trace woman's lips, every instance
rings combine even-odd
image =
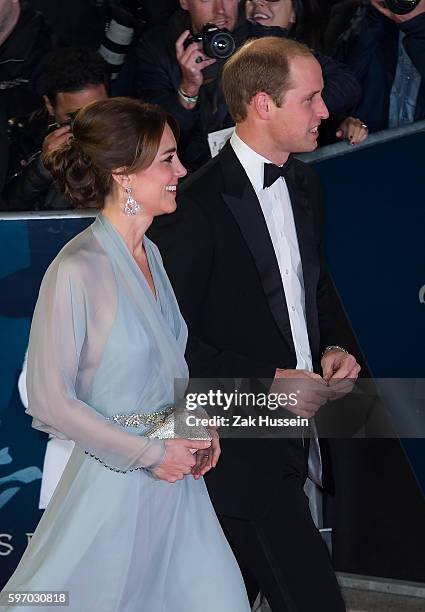
[[[253,20],[256,21],[268,20],[272,16],[269,16],[263,13],[254,13],[252,17]]]

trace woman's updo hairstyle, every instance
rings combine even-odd
[[[102,208],[105,197],[109,194],[112,184],[112,174],[129,174],[148,168],[155,158],[166,123],[168,123],[177,140],[179,131],[176,121],[158,106],[141,102],[130,98],[118,97],[91,103],[77,113],[72,128],[72,136],[70,141],[44,157],[43,162],[56,181],[60,191],[79,208]]]

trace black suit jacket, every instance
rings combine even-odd
[[[272,379],[276,368],[296,368],[296,358],[283,285],[273,247],[258,199],[229,142],[219,155],[184,182],[178,194],[178,207],[176,212],[156,220],[149,234],[159,247],[182,312],[189,326],[189,338],[186,355],[192,377],[230,378],[235,377]],[[285,476],[305,477],[306,469],[307,445],[298,439],[246,439],[242,440],[224,440],[222,457],[217,468],[208,474],[208,486],[217,511],[221,514],[246,518],[259,518],[267,512],[276,495],[283,494],[280,484]],[[337,338],[332,336],[332,316],[328,299],[328,278],[323,261],[322,236],[321,187],[315,171],[300,161],[292,158],[285,177],[291,200],[303,268],[307,325],[314,366],[318,372],[321,351],[324,346],[339,343]]]

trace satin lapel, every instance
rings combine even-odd
[[[315,237],[313,212],[311,205],[311,193],[309,193],[306,177],[293,166],[285,178],[289,193],[293,212],[302,266],[304,282],[305,304],[307,327],[311,347],[314,353],[314,348],[319,342],[315,313],[317,309],[316,289],[318,278],[320,273],[317,250],[317,235]]]
[[[244,170],[229,144],[224,147],[220,155],[220,160],[225,180],[225,191],[222,196],[240,229],[247,246],[252,255],[269,307],[279,329],[291,349],[295,352],[284,291],[279,269],[273,246],[261,208],[260,204],[253,188]]]

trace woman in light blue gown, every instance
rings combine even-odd
[[[154,216],[175,211],[175,188],[179,178],[186,173],[176,155],[175,124],[162,110],[133,100],[116,98],[95,103],[78,112],[69,143],[51,154],[46,162],[64,193],[79,205],[103,208],[93,225],[69,242],[50,265],[42,284],[31,328],[27,380],[30,413],[35,428],[76,443],[68,465],[17,569],[5,587],[5,591],[68,591],[70,612],[246,612],[250,610],[239,569],[218,522],[201,475],[216,463],[219,453],[218,441],[151,439],[142,435],[154,415],[182,398],[188,375],[184,352],[188,332],[155,245],[144,235]],[[126,427],[121,415],[136,415],[137,427]],[[51,610],[51,606],[29,606],[29,610]],[[0,610],[16,610],[13,604]]]

